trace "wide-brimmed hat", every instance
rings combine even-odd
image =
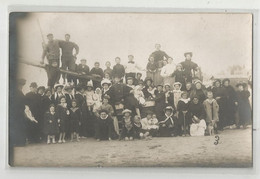
[[[64,88],[64,85],[60,84],[55,84],[54,87],[55,91],[58,87]]]
[[[162,84],[158,84],[157,87],[159,86],[163,87],[163,85]]]
[[[191,56],[194,54],[191,52],[185,52],[184,54],[185,58],[188,54]]]
[[[88,61],[86,59],[82,59],[79,61]]]
[[[178,82],[175,82],[173,85],[173,86],[178,85],[181,87],[182,87],[182,83]]]
[[[103,86],[105,84],[111,85],[111,81],[108,79],[103,79],[101,82],[101,86]]]
[[[130,113],[131,115],[132,111],[128,109],[126,109],[122,111],[122,114],[129,113]]]

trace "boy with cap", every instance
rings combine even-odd
[[[104,77],[104,73],[102,69],[101,67],[100,69],[100,64],[99,62],[95,62],[94,65],[95,66],[91,69],[90,74],[98,77],[101,79],[105,78]],[[99,81],[93,81],[93,86],[94,90],[98,87],[100,88],[101,86]]]
[[[79,73],[81,75],[89,75],[90,71],[89,66],[85,63],[87,63],[87,60],[85,59],[81,59],[80,62],[80,64],[78,65],[76,70],[78,74]],[[86,84],[87,82],[87,80],[85,79],[79,78],[79,83],[84,84],[82,83]]]

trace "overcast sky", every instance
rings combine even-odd
[[[64,39],[64,34],[69,33],[72,41],[78,44],[80,48],[78,59],[86,58],[90,67],[93,67],[94,61],[100,61],[103,67],[105,61],[110,60],[114,65],[114,58],[120,56],[123,64],[127,62],[127,55],[133,54],[137,63],[144,67],[146,66],[148,57],[154,50],[155,43],[160,43],[164,51],[174,59],[176,64],[184,60],[183,53],[187,51],[193,52],[193,61],[199,64],[204,72],[211,76],[231,65],[244,65],[248,68],[251,68],[252,45],[252,36],[251,15],[247,14],[156,14],[134,13],[31,13],[31,15],[19,22],[20,38],[19,44],[20,52],[20,56],[29,61],[39,62],[42,52],[42,48],[41,44],[42,40],[37,20],[37,18],[40,22],[45,39],[47,42],[46,35],[53,32],[55,39]],[[33,81],[35,81],[42,85],[46,85],[46,72],[22,65],[21,76],[27,79],[27,84]],[[39,75],[34,75],[38,72],[42,73]]]

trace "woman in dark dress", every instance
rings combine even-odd
[[[51,104],[49,107],[49,111],[46,112],[44,116],[44,132],[47,137],[47,144],[50,144],[52,139],[52,143],[56,144],[55,139],[55,135],[57,135],[59,131],[58,122],[58,117],[56,113],[55,112],[55,108],[54,104]]]
[[[250,93],[249,91],[244,88],[246,88],[246,84],[244,83],[239,83],[236,85],[238,89],[237,94],[238,107],[239,121],[239,126],[236,127],[240,128],[240,125],[243,125],[243,128],[246,128],[247,125],[251,123],[251,112],[252,114],[251,107],[249,101]]]
[[[157,117],[158,121],[162,121],[164,117],[165,113],[164,115],[164,109],[166,104],[166,100],[165,93],[163,91],[163,87],[162,85],[158,85],[157,88],[157,90],[155,92],[156,97],[155,98],[155,113]]]
[[[70,122],[69,121],[70,126],[71,140],[72,142],[74,137],[76,134],[76,139],[78,143],[79,139],[79,134],[81,119],[81,112],[79,108],[78,106],[77,108],[77,102],[74,98],[71,102],[72,106],[69,110],[70,110],[70,114],[69,118]]]
[[[235,114],[236,114],[238,102],[237,104],[237,97],[236,93],[234,89],[230,84],[230,80],[226,78],[222,81],[223,87],[223,116],[225,119],[224,121],[226,122],[225,126],[230,126],[231,129],[234,124],[235,124],[236,118]]]
[[[218,130],[223,130],[223,127],[224,129],[226,123],[224,115],[224,90],[222,86],[221,85],[221,81],[220,79],[216,79],[213,83],[212,92],[213,92],[213,96],[216,100],[219,106],[219,118],[218,127],[217,125]]]

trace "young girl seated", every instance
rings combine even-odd
[[[59,128],[59,139],[58,143],[63,143],[67,142],[65,140],[65,136],[67,132],[68,134],[69,128],[69,115],[70,113],[68,109],[67,110],[67,105],[65,96],[62,96],[60,99],[60,103],[61,104],[57,105],[57,112]]]
[[[146,131],[147,132],[149,132],[149,136],[153,137],[157,135],[159,127],[158,124],[158,120],[156,118],[152,118],[153,114],[153,112],[149,111],[147,111],[147,113],[146,118],[141,119],[142,129]]]
[[[155,95],[156,87],[155,89],[152,85],[148,87],[147,92],[151,94],[150,97],[150,99],[154,99],[156,96]]]
[[[208,91],[207,94],[207,98],[203,103],[206,113],[206,117],[207,131],[209,135],[214,135],[215,132],[213,131],[217,129],[217,123],[219,120],[218,111],[219,113],[219,105],[218,105],[216,100],[213,98],[213,94],[212,91]]]
[[[51,104],[49,107],[49,111],[45,113],[44,118],[44,132],[47,136],[47,144],[50,144],[52,139],[52,143],[56,144],[55,139],[55,135],[58,134],[58,129],[59,131],[58,125],[58,121],[57,114],[55,112],[55,108],[54,104]]]
[[[113,126],[113,122],[112,118],[108,115],[108,111],[104,110],[102,110],[99,112],[99,116],[101,116],[97,119],[95,131],[95,136],[97,141],[104,140],[112,140],[113,136],[114,129]]]
[[[168,137],[175,136],[175,124],[177,120],[175,116],[174,117],[174,112],[175,112],[173,108],[171,106],[167,106],[164,110],[165,111],[165,115],[163,119],[159,122],[159,136],[162,137]]]
[[[74,137],[75,135],[76,137],[76,141],[79,142],[79,132],[81,121],[81,112],[79,108],[77,106],[77,102],[74,98],[72,101],[72,107],[70,109],[70,127],[71,137],[71,141],[73,141]]]

